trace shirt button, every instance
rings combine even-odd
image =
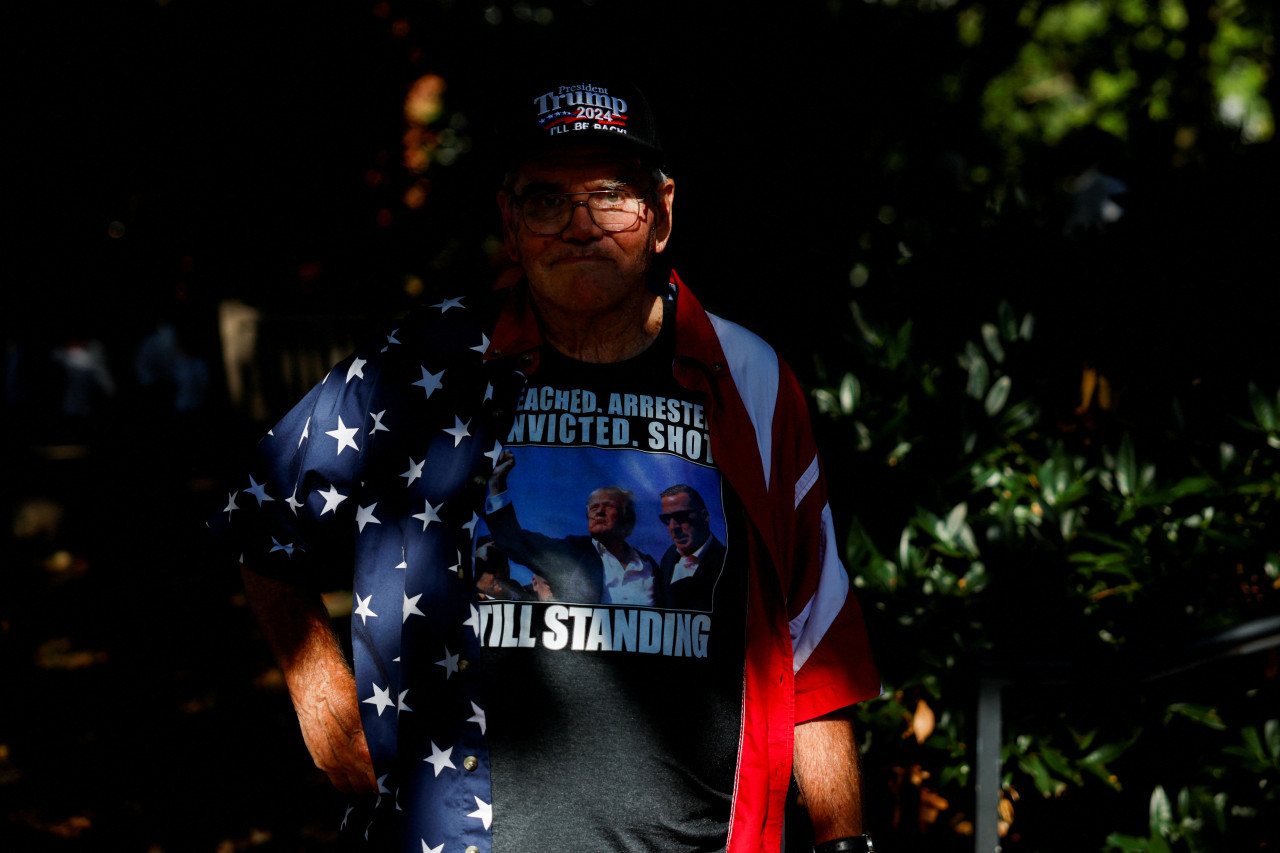
[[[463,767],[468,771],[474,771],[478,766],[478,759],[474,756],[466,756],[463,761]]]
[[[479,847],[472,845],[474,846],[469,846],[465,849],[464,853],[479,853]]]
[[[458,663],[458,667],[459,671],[464,671],[468,669],[470,665],[470,661],[466,659],[461,659]]]

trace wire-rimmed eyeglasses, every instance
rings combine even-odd
[[[574,210],[579,206],[585,206],[593,223],[605,232],[618,232],[630,230],[639,221],[642,197],[631,191],[619,188],[568,193],[536,192],[512,197],[527,227],[534,233],[545,236],[559,235],[570,223]]]

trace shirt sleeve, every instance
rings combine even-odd
[[[780,383],[779,422],[775,424],[775,467],[779,499],[794,502],[790,510],[791,525],[787,537],[791,552],[788,605],[795,682],[796,722],[809,720],[881,694],[881,684],[862,613],[840,553],[827,494],[825,474],[812,436],[804,395],[790,370],[784,366]]]
[[[215,540],[251,571],[291,582],[317,581],[317,575],[334,565],[350,565],[352,536],[358,524],[359,489],[371,444],[385,414],[372,404],[379,369],[374,358],[354,354],[340,363],[259,441],[246,476],[228,493],[226,505],[209,521]]]

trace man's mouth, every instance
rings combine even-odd
[[[557,264],[602,263],[609,262],[610,259],[602,255],[594,254],[589,255],[568,255],[557,259],[552,263]]]

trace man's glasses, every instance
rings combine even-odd
[[[545,236],[559,235],[569,224],[577,206],[585,206],[593,223],[605,232],[618,232],[630,230],[639,221],[642,198],[631,191],[618,189],[608,189],[571,193],[536,192],[512,198],[528,228],[534,233]]]
[[[683,525],[688,523],[699,510],[682,510],[669,513],[663,513],[658,516],[660,521],[665,525],[669,525],[672,520],[676,520],[677,524]]]

